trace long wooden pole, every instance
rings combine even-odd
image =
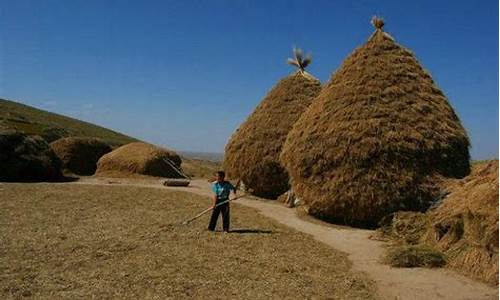
[[[247,195],[245,193],[244,195],[238,196],[232,199],[229,199],[219,203],[201,212],[192,218],[185,221],[182,224],[186,225],[210,211],[214,209],[219,206],[232,201],[236,200],[245,196]]]

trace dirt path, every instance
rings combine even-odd
[[[486,299],[498,299],[498,289],[472,280],[447,269],[405,268],[393,268],[378,261],[384,252],[383,242],[373,240],[369,238],[374,231],[349,228],[334,228],[330,226],[309,222],[298,217],[294,210],[272,202],[241,198],[237,203],[257,209],[263,215],[297,230],[311,235],[317,240],[346,253],[353,264],[353,270],[364,272],[376,282],[379,294],[382,299],[469,299],[477,300]],[[210,184],[204,180],[193,180],[189,187],[168,187],[169,189],[186,191],[210,197]],[[147,183],[120,183],[135,185],[164,188],[162,185]],[[80,183],[85,184],[101,184],[97,179],[91,179]]]

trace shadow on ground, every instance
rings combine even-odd
[[[246,234],[270,234],[274,233],[274,232],[270,230],[252,229],[242,228],[240,229],[231,229],[229,233]]]

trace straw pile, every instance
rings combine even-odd
[[[492,284],[498,284],[498,220],[499,216],[498,209],[498,183],[498,160],[474,165],[472,174],[461,180],[448,180],[443,188],[449,193],[440,205],[424,214],[419,213],[403,212],[396,213],[383,229],[384,234],[405,244],[430,246],[446,254],[448,266],[465,274]]]
[[[469,173],[469,141],[464,129],[445,96],[410,51],[397,44],[394,39],[382,30],[383,22],[379,19],[375,19],[376,30],[366,43],[354,51],[344,62],[308,109],[300,118],[291,130],[283,147],[281,159],[292,179],[292,186],[310,214],[329,221],[364,227],[374,227],[383,216],[399,210],[425,210],[432,202],[437,192],[429,176],[436,174],[452,177],[463,177]]]
[[[181,160],[179,155],[172,151],[149,144],[138,142],[134,142],[120,147],[100,158],[97,164],[97,168],[96,175],[100,176],[115,177],[132,177],[137,174],[151,176],[173,178],[184,178],[177,170],[180,170]]]
[[[62,175],[60,170],[61,166],[61,162],[45,141],[40,136],[30,136],[17,132],[5,132],[0,132],[0,181],[28,182],[41,181],[51,181],[61,179]]]
[[[295,49],[296,59],[289,62],[300,68],[297,72],[281,80],[266,96],[247,119],[232,136],[226,146],[223,167],[229,178],[240,179],[244,182],[247,188],[253,189],[255,195],[266,198],[275,199],[289,189],[289,178],[286,171],[279,161],[279,155],[287,135],[293,125],[318,94],[321,87],[319,81],[303,70],[310,61],[310,56],[303,59],[300,51]]]
[[[455,186],[451,187],[449,195],[440,206],[429,214],[431,225],[425,237],[425,241],[447,254],[450,267],[458,269],[477,278],[498,284],[498,239],[499,235],[498,222],[499,218],[498,205],[499,194],[498,189],[499,184],[498,173],[498,160],[474,166],[472,174],[461,181]]]
[[[108,144],[101,140],[96,138],[78,137],[68,137],[66,138],[59,139],[49,145],[50,146],[63,163],[63,169],[78,175],[91,175],[95,173],[97,166],[97,160],[105,154],[112,150]]]

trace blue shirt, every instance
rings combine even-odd
[[[235,190],[235,188],[230,182],[226,181],[220,183],[216,181],[217,182],[212,183],[212,191],[217,195],[217,199],[220,200],[225,200],[229,199],[229,197],[231,190]]]

